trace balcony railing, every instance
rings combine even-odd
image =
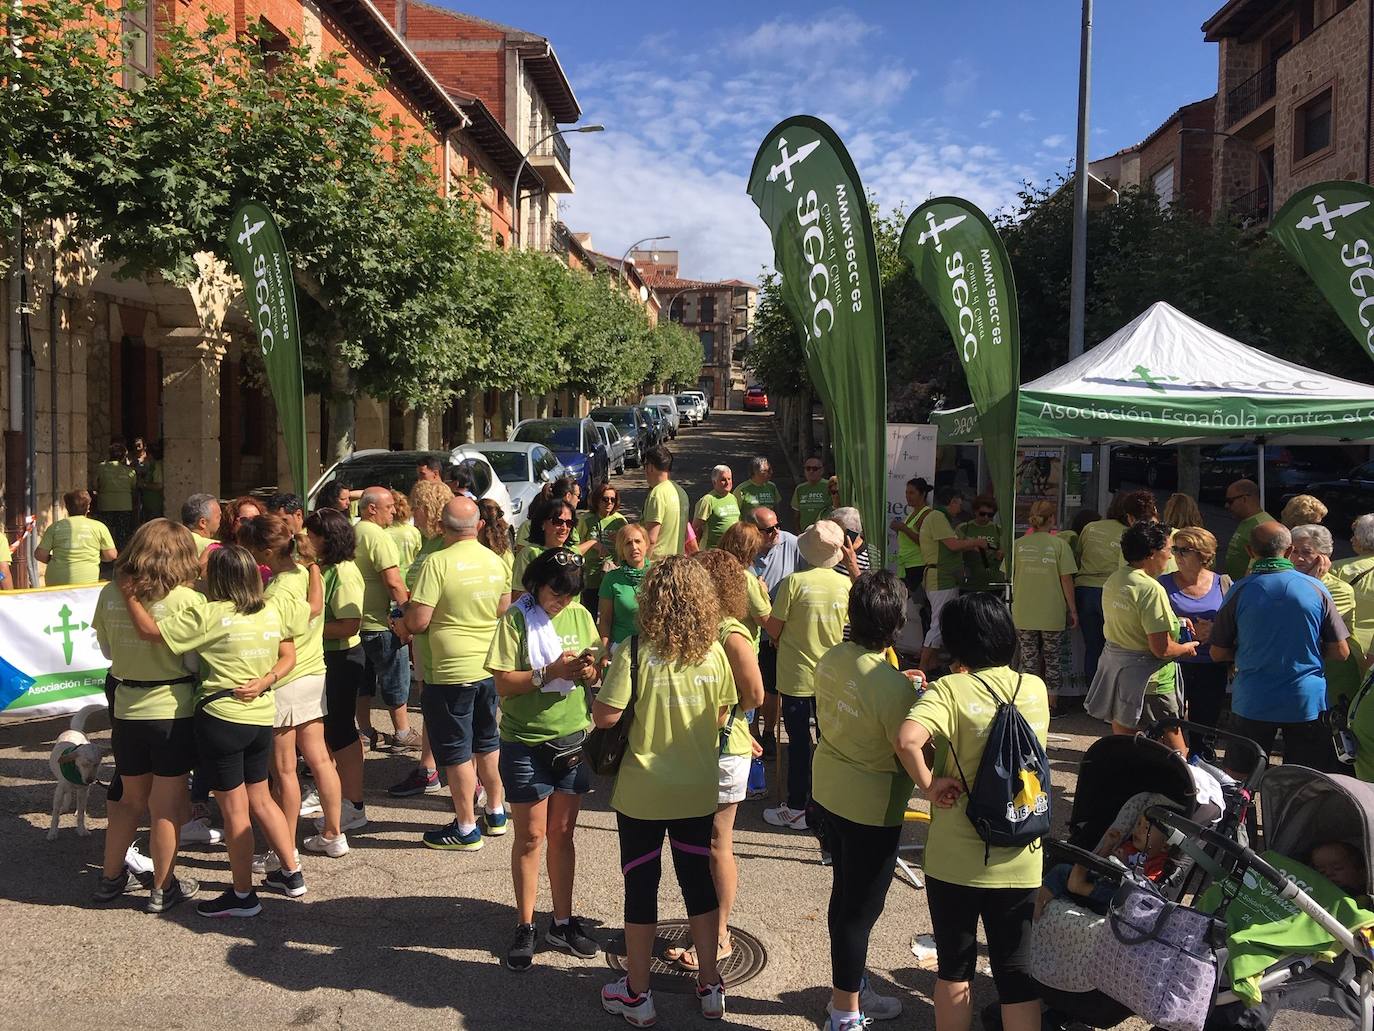
[[[1276,95],[1276,65],[1269,64],[1226,93],[1226,113],[1228,125],[1234,125]]]
[[[1271,196],[1269,186],[1264,184],[1259,187],[1230,201],[1228,208],[1232,217],[1243,222],[1265,224],[1270,218]]]
[[[570,149],[565,137],[560,135],[553,137],[552,143],[554,156],[559,160],[565,170],[571,174]]]

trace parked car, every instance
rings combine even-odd
[[[608,423],[616,429],[626,449],[625,461],[629,466],[638,467],[642,464],[642,455],[654,445],[654,434],[651,426],[636,406],[610,406],[593,409],[588,416],[595,421]]]
[[[506,520],[515,531],[527,520],[530,505],[546,484],[565,474],[564,466],[550,449],[542,444],[515,442],[486,442],[475,446],[490,463],[497,477],[506,487],[510,496],[510,506],[505,508]]]
[[[1357,517],[1374,511],[1374,462],[1366,462],[1347,471],[1345,475],[1327,480],[1308,483],[1299,490],[1287,492],[1281,499],[1281,504],[1297,493],[1313,494],[1326,504],[1329,511],[1324,523],[1339,539],[1348,536],[1351,524]],[[1271,509],[1276,515],[1279,509]]]
[[[628,448],[618,429],[612,423],[597,421],[596,425],[601,434],[603,442],[607,449],[609,468],[612,475],[623,475],[626,470],[627,452]]]
[[[1348,467],[1348,460],[1340,448],[1312,445],[1301,446],[1265,445],[1265,494],[1266,510],[1274,512],[1279,499],[1287,495],[1308,492],[1308,484],[1338,480]],[[1200,469],[1200,495],[1207,500],[1223,499],[1228,485],[1238,479],[1258,480],[1257,445],[1248,442],[1225,445],[1202,457]]]
[[[681,414],[677,406],[675,396],[668,394],[652,394],[643,399],[643,403],[659,408],[663,413],[667,424],[670,438],[675,438],[681,427]]]
[[[693,397],[700,401],[703,422],[710,415],[710,399],[705,392],[698,390],[690,390],[684,392],[684,396]]]
[[[1178,448],[1173,446],[1139,445],[1121,445],[1111,449],[1109,472],[1109,490],[1118,491],[1124,483],[1147,486],[1152,489],[1175,489],[1178,482]]]
[[[769,406],[768,397],[765,389],[759,385],[747,389],[743,402],[744,411],[767,411]]]
[[[698,425],[705,419],[705,407],[704,402],[694,395],[684,393],[677,395],[675,399],[679,410],[684,418],[692,425]]]
[[[445,463],[444,479],[449,480],[460,468],[472,478],[474,493],[481,499],[492,498],[507,512],[511,512],[512,499],[504,483],[498,478],[486,456],[469,445],[447,451],[438,451],[367,449],[353,452],[350,456],[329,467],[311,488],[307,496],[308,507],[312,508],[319,491],[325,484],[335,480],[342,481],[350,490],[361,490],[371,486],[381,486],[407,494],[417,481],[417,466],[422,458],[436,457]]]
[[[543,444],[555,453],[567,472],[579,482],[585,500],[595,484],[609,478],[609,462],[606,448],[592,418],[549,418],[523,420],[513,429],[511,441]]]
[[[652,441],[650,448],[665,443],[669,438],[666,425],[660,412],[653,406],[642,403],[635,407],[652,428]]]

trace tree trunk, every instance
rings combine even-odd
[[[539,397],[536,403],[536,407],[537,417],[543,419],[549,417],[549,408],[550,406],[548,393]]]
[[[328,408],[329,452],[334,462],[342,461],[352,453],[355,447],[355,388],[351,369],[335,354],[331,352],[329,393],[327,398]]]
[[[430,438],[430,414],[427,409],[419,408],[414,411],[414,441],[413,445],[416,450],[429,450],[431,445]]]

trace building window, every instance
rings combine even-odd
[[[702,347],[704,359],[704,364],[713,364],[715,359],[715,335],[713,330],[702,330],[699,334],[699,339]]]
[[[154,40],[154,0],[123,0],[121,20],[121,33],[124,52],[124,84],[127,88],[136,89],[153,74],[155,61]]]
[[[1294,121],[1294,161],[1303,161],[1332,147],[1333,129],[1333,98],[1331,89],[1327,88],[1296,109]]]
[[[699,321],[702,323],[712,323],[716,321],[715,303],[717,298],[712,294],[703,294],[700,299],[700,310]]]
[[[1161,207],[1167,207],[1175,200],[1174,187],[1174,164],[1170,163],[1153,174],[1151,178],[1152,188]]]
[[[684,306],[684,302],[680,297],[675,299],[671,302],[669,317],[672,322],[683,323],[685,315]]]

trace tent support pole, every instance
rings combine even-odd
[[[1261,509],[1265,509],[1266,481],[1265,443],[1263,438],[1257,438],[1257,473],[1256,482],[1258,486],[1260,505]]]
[[[1103,443],[1097,446],[1097,509],[1101,516],[1105,516],[1109,505],[1111,492],[1109,487],[1110,477],[1110,445]]]

